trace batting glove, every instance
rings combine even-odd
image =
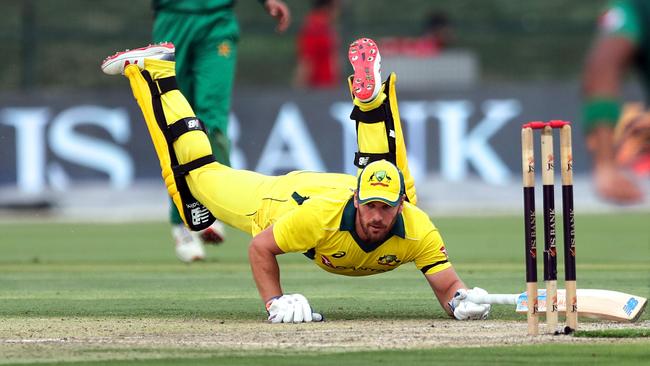
[[[308,301],[302,294],[288,294],[269,300],[266,304],[267,311],[269,315],[267,320],[273,323],[296,323],[318,321],[323,321],[322,315],[318,313],[313,313]]]
[[[449,303],[451,309],[455,318],[458,320],[482,320],[487,319],[491,308],[490,304],[477,304],[467,300],[468,294],[487,295],[487,291],[481,288],[476,287],[470,290],[466,289],[459,289]]]

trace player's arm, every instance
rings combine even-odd
[[[586,97],[590,98],[599,97],[618,98],[623,77],[631,62],[636,50],[636,46],[630,39],[620,36],[604,36],[597,40],[587,58],[583,78],[583,89]]]
[[[451,316],[453,316],[453,310],[449,304],[457,290],[465,287],[449,261],[442,237],[439,232],[427,218],[421,224],[430,226],[430,230],[427,235],[423,238],[419,245],[420,249],[415,258],[415,265],[424,275],[438,300],[445,311]]]
[[[475,304],[466,299],[468,293],[487,294],[485,290],[479,288],[467,289],[465,285],[455,271],[448,259],[445,247],[439,232],[429,223],[432,229],[420,243],[421,249],[415,260],[416,267],[424,274],[436,297],[447,314],[459,320],[478,319],[486,319],[490,310],[490,304]]]
[[[268,14],[273,17],[277,19],[277,26],[276,28],[277,32],[281,33],[285,32],[288,28],[291,22],[291,18],[290,11],[288,7],[283,1],[279,0],[265,0],[260,2],[262,2]]]
[[[274,323],[302,322],[323,321],[322,315],[313,312],[307,299],[302,294],[285,294],[281,288],[279,267],[276,256],[284,253],[295,252],[304,252],[318,243],[319,231],[312,228],[318,227],[319,212],[309,205],[304,204],[279,218],[274,224],[268,227],[253,238],[249,248],[249,259],[254,279],[261,297],[265,304],[269,315],[268,320]]]
[[[489,294],[484,289],[477,287],[468,290],[465,285],[458,276],[452,266],[434,274],[425,274],[425,276],[442,307],[450,316],[459,320],[480,319],[486,319],[490,313],[490,304],[477,304],[468,300],[468,296],[474,295],[483,296]]]
[[[631,1],[623,0],[617,0],[611,2],[606,12],[599,18],[598,27],[599,34],[586,59],[583,76],[583,92],[586,99],[585,112],[585,129],[590,131],[593,127],[603,124],[613,126],[618,118],[618,109],[617,105],[620,95],[620,90],[624,75],[632,63],[642,36],[640,20]]]
[[[616,6],[612,7],[602,18],[600,26],[601,35],[596,41],[587,57],[583,76],[584,112],[584,127],[587,138],[587,146],[593,158],[596,189],[603,198],[621,203],[635,202],[641,199],[641,190],[615,165],[614,128],[620,114],[620,91],[624,76],[631,64],[637,51],[637,40],[639,36],[638,21],[625,2],[621,2]]]
[[[468,300],[468,296],[473,294],[481,296],[489,294],[485,290],[477,287],[468,290],[465,285],[456,273],[452,266],[433,274],[424,274],[441,305],[448,315],[458,320],[466,320],[485,319],[488,317],[491,307],[489,304],[480,304],[474,303]]]
[[[629,39],[619,36],[605,36],[598,40],[587,59],[583,79],[583,90],[585,97],[585,127],[587,134],[587,145],[593,156],[596,169],[614,165],[615,156],[614,145],[614,128],[620,114],[620,91],[623,78],[634,55],[636,47]]]
[[[607,36],[598,40],[588,58],[583,79],[583,86],[585,98],[585,123],[587,147],[592,155],[596,187],[601,195],[606,199],[623,203],[640,199],[641,193],[638,188],[634,187],[616,165],[615,158],[614,128],[620,114],[620,90],[623,78],[635,51],[635,46],[629,39],[618,36]]]
[[[310,305],[307,299],[301,294],[283,294],[280,283],[280,274],[279,267],[276,256],[285,253],[278,246],[273,233],[273,226],[270,226],[254,237],[249,248],[249,259],[254,279],[261,297],[265,303],[268,314],[268,320],[273,323],[296,323],[318,321],[323,321],[323,316],[317,313],[313,313]]]
[[[284,253],[278,246],[273,235],[273,226],[270,226],[254,237],[249,248],[249,260],[253,276],[255,281],[261,298],[265,303],[274,298],[282,296],[283,293],[281,288],[279,267],[276,256]]]
[[[449,315],[453,317],[453,311],[450,306],[450,303],[457,291],[466,287],[455,271],[453,266],[436,273],[427,275],[425,276],[435,295],[443,308]]]

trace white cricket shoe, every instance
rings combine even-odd
[[[205,259],[205,251],[203,243],[198,233],[190,231],[189,229],[182,224],[178,225],[173,225],[172,230],[172,235],[175,241],[175,252],[177,257],[183,262],[188,263]]]
[[[108,57],[102,62],[101,67],[102,71],[109,75],[114,75],[123,74],[126,66],[133,64],[137,65],[140,69],[144,69],[144,61],[146,58],[171,61],[174,60],[175,47],[173,43],[169,42],[163,42],[165,43],[156,44],[131,50],[127,50],[120,52]]]

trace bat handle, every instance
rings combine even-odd
[[[485,295],[475,294],[468,294],[466,298],[467,300],[477,304],[497,304],[512,305],[516,305],[518,296],[520,295],[515,294],[489,294]]]

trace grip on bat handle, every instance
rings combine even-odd
[[[465,299],[471,302],[478,304],[494,304],[515,305],[517,300],[518,295],[514,294],[489,294],[485,295],[475,294],[468,293]]]

